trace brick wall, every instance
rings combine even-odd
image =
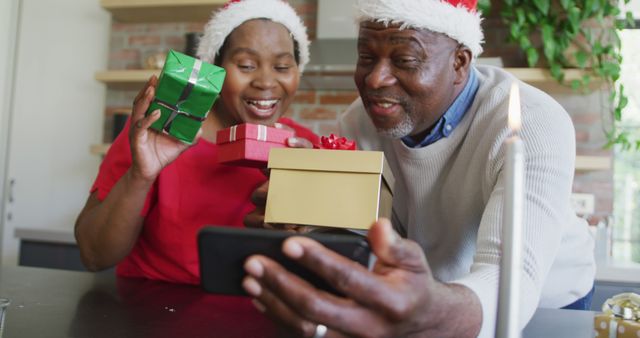
[[[568,111],[572,118],[576,133],[576,150],[578,155],[601,156],[613,157],[612,151],[603,149],[606,140],[601,121],[601,113],[603,104],[606,100],[606,96],[600,91],[585,95],[576,94],[569,89],[556,87],[551,89],[542,88],[552,96]],[[613,210],[613,170],[604,171],[577,171],[574,180],[573,191],[577,193],[595,194],[595,212],[589,219],[590,224],[595,224],[601,219],[611,214]]]
[[[128,24],[113,22],[111,31],[109,69],[137,69],[142,67],[143,61],[148,55],[170,49],[184,50],[186,32],[202,32],[204,22],[190,22],[154,24]],[[559,101],[571,115],[576,129],[577,151],[579,155],[590,155],[611,156],[611,151],[601,149],[605,141],[602,130],[601,115],[604,97],[598,92],[587,95],[576,94],[567,89],[552,85],[542,89],[546,91]],[[357,96],[356,91],[313,91],[303,90],[299,91],[294,103],[286,115],[309,127],[317,133],[324,135],[337,132],[336,118]],[[486,41],[483,56],[500,56],[507,67],[525,67],[525,57],[516,46],[505,43],[509,31],[496,16],[490,16],[483,21]],[[596,195],[596,212],[591,222],[611,213],[613,202],[612,171],[597,171],[593,172],[576,172],[574,192],[591,193]],[[105,142],[111,141],[112,112],[129,108],[137,92],[109,89],[107,95],[107,103],[105,123]],[[290,0],[307,25],[311,39],[315,38],[317,0]]]

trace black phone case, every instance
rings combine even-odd
[[[320,289],[337,294],[338,292],[313,273],[287,258],[283,255],[281,250],[282,242],[293,234],[282,231],[263,229],[238,228],[219,226],[208,226],[200,230],[198,236],[198,246],[200,262],[201,283],[204,290],[211,293],[230,295],[246,295],[241,285],[245,274],[243,266],[247,257],[254,254],[260,254],[276,260],[288,270],[298,275]],[[319,233],[312,233],[303,235],[318,241],[328,248],[367,267],[370,259],[370,249],[365,237],[354,235]]]

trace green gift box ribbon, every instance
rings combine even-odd
[[[175,51],[170,50],[167,55],[166,60],[157,85],[155,98],[150,105],[146,115],[158,109],[161,111],[161,118],[152,124],[151,128],[172,136],[185,143],[192,144],[195,137],[213,104],[218,97],[223,84],[226,73],[224,69]]]

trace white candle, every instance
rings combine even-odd
[[[520,300],[522,265],[522,230],[524,187],[524,144],[518,135],[521,125],[520,102],[518,85],[514,82],[511,87],[509,106],[509,124],[512,134],[505,142],[506,153],[504,167],[505,172],[504,179],[504,188],[502,234],[502,253],[500,269],[500,277],[498,305],[497,332],[497,338],[521,338],[520,324]]]

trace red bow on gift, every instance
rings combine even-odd
[[[356,150],[356,143],[344,137],[338,137],[331,133],[329,137],[321,136],[320,143],[315,145],[314,148],[321,149],[347,150]]]

